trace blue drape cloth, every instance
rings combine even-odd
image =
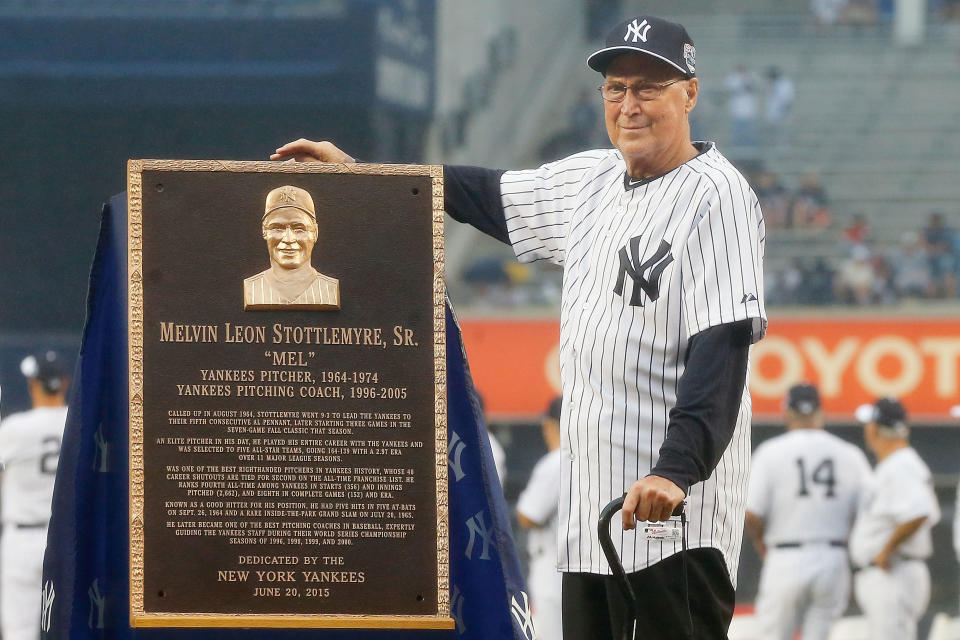
[[[75,372],[56,483],[44,567],[41,624],[43,640],[150,640],[174,637],[192,640],[285,640],[302,637],[317,640],[533,640],[533,630],[526,592],[510,527],[508,511],[495,470],[488,439],[467,364],[456,319],[448,303],[446,316],[448,386],[451,607],[456,626],[454,631],[279,629],[131,629],[129,622],[128,435],[126,268],[126,196],[120,193],[103,208],[100,236],[91,273],[81,351]]]

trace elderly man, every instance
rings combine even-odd
[[[615,148],[586,151],[532,170],[511,171],[445,166],[445,208],[451,216],[511,245],[520,261],[548,260],[564,267],[560,338],[562,397],[558,566],[563,573],[563,638],[610,639],[627,632],[636,637],[724,638],[732,615],[750,455],[750,398],[745,382],[750,345],[765,333],[762,262],[764,227],[758,201],[744,178],[710,142],[691,142],[688,115],[697,103],[696,50],[683,26],[651,16],[639,16],[614,27],[603,46],[588,58],[588,66],[604,75],[601,91],[607,132]],[[621,597],[599,543],[597,524],[603,505],[624,494],[623,533],[613,537],[635,591],[642,595],[636,620]],[[271,158],[349,162],[354,159],[330,143],[301,140],[280,147]],[[635,528],[636,521],[668,521],[669,526]],[[686,521],[670,516],[685,502]]]
[[[311,254],[318,237],[318,229],[313,199],[305,189],[287,185],[274,189],[268,193],[261,223],[262,235],[266,242],[271,264],[270,268],[244,280],[244,310],[281,309],[335,310],[340,308],[338,280],[318,272],[310,265]]]
[[[933,552],[931,529],[940,519],[940,508],[933,488],[931,471],[909,444],[909,430],[905,408],[897,399],[881,398],[871,405],[864,405],[857,410],[856,417],[864,426],[865,444],[876,455],[877,465],[867,487],[850,540],[851,559],[859,569],[854,582],[856,600],[867,617],[872,640],[914,640],[917,636],[917,624],[930,602],[930,576],[925,561]]]

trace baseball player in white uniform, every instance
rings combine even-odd
[[[62,361],[54,351],[49,351],[37,356],[30,356],[23,361],[21,369],[27,380],[33,408],[28,411],[11,415],[0,424],[0,461],[2,465],[2,511],[3,533],[0,542],[0,618],[4,640],[37,640],[40,630],[41,573],[54,484],[67,409],[64,402],[68,379],[62,368]]]
[[[750,346],[766,332],[762,263],[765,229],[757,198],[745,180],[712,143],[691,141],[688,115],[697,103],[696,49],[684,26],[651,16],[638,16],[615,27],[587,63],[604,77],[599,89],[607,131],[614,148],[582,152],[532,170],[511,171],[445,166],[445,209],[451,216],[511,245],[520,261],[548,260],[564,268],[559,341],[563,398],[558,562],[563,575],[564,639],[598,640],[619,636],[631,619],[600,547],[597,526],[602,507],[625,493],[623,529],[614,541],[635,591],[644,594],[632,633],[637,637],[725,638],[732,614],[749,472],[751,403],[746,381]],[[270,158],[350,162],[354,159],[332,144],[301,139],[279,148]],[[686,526],[658,527],[651,538],[635,522],[665,522],[682,502],[686,505]]]
[[[562,398],[557,397],[551,402],[541,422],[543,438],[549,452],[536,463],[527,485],[519,497],[516,510],[519,525],[527,530],[527,545],[529,556],[528,584],[538,640],[561,640],[561,576],[557,567],[558,506],[560,495],[561,468],[560,437],[560,421]]]
[[[478,392],[477,396],[487,435],[496,472],[502,489],[506,486],[507,469],[506,460],[506,452],[496,436],[490,429],[490,424],[487,417],[485,400],[483,395]]]
[[[931,529],[940,519],[940,510],[933,488],[931,471],[908,442],[909,432],[904,406],[896,399],[884,398],[871,405],[866,405],[857,410],[857,419],[863,423],[866,444],[876,455],[878,463],[868,484],[851,537],[850,551],[853,562],[859,568],[854,581],[855,597],[868,620],[871,640],[914,640],[917,636],[917,624],[928,606],[930,597],[930,576],[925,561],[933,553]]]
[[[786,398],[786,433],[761,444],[754,452],[747,503],[746,528],[764,561],[756,604],[759,637],[765,640],[791,640],[797,628],[802,628],[802,640],[827,640],[833,622],[843,613],[849,600],[851,579],[847,551],[848,540],[864,485],[871,473],[867,458],[859,448],[823,430],[823,419],[818,389],[808,382],[791,387]]]

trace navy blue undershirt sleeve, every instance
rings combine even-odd
[[[650,474],[669,479],[688,494],[690,486],[709,478],[729,443],[735,428],[746,377],[751,336],[751,319],[714,326],[691,337],[686,357],[685,368],[678,383],[676,406],[670,411],[667,434],[659,453],[659,459]]]
[[[444,165],[444,209],[456,221],[469,224],[486,234],[506,244],[510,244],[501,197],[500,179],[505,170],[488,169],[468,166]]]

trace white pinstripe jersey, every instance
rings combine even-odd
[[[563,461],[559,513],[559,566],[562,571],[610,574],[598,542],[597,525],[601,508],[649,472],[657,462],[691,336],[711,326],[753,318],[755,342],[765,333],[762,262],[765,231],[758,200],[740,173],[709,143],[697,143],[704,153],[664,175],[627,187],[623,157],[615,150],[590,150],[532,170],[505,172],[501,178],[501,196],[511,243],[520,261],[549,260],[564,267],[560,336],[561,379],[565,404],[561,424]],[[691,487],[687,500],[689,546],[719,548],[735,583],[741,542],[750,455],[750,396],[745,384],[734,434],[711,477]],[[646,542],[634,532],[621,533],[615,526],[614,539],[627,572],[637,571],[681,550],[674,542]]]
[[[335,278],[330,277],[315,271],[315,277],[307,287],[293,299],[287,299],[271,285],[271,269],[267,270],[244,280],[244,302],[245,308],[255,308],[270,309],[296,307],[307,309],[339,309],[340,304],[339,295],[339,281]]]

